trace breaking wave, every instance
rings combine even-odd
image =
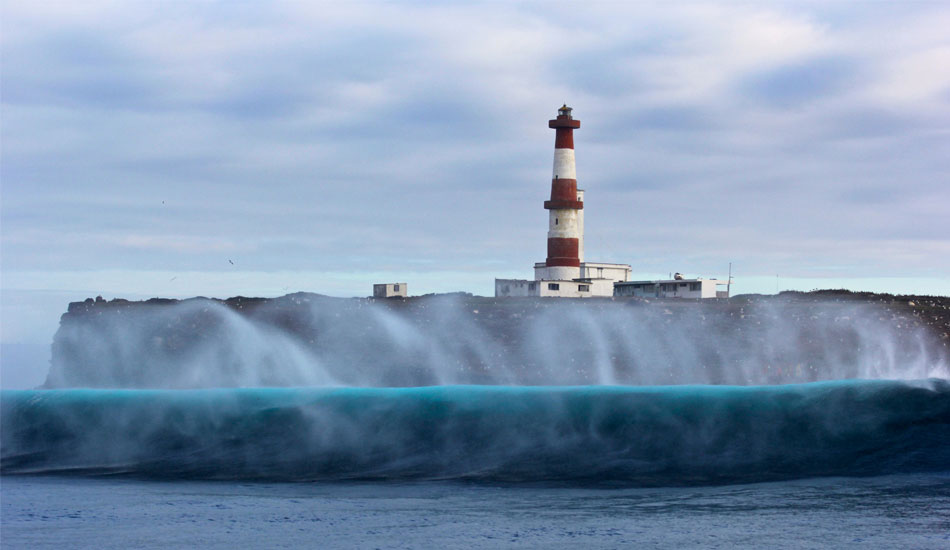
[[[732,483],[817,476],[862,476],[903,472],[950,471],[950,382],[932,379],[913,382],[877,381],[840,381],[778,386],[595,386],[567,387],[457,386],[402,388],[282,388],[190,390],[65,390],[9,391],[2,392],[2,469],[5,474],[46,473],[114,474],[173,479],[339,480],[348,479],[460,479],[490,482],[601,485],[677,485]]]
[[[945,346],[923,327],[913,328],[914,319],[899,319],[894,312],[867,304],[825,303],[672,304],[645,306],[637,302],[458,299],[443,297],[386,303],[300,294],[244,306],[240,311],[210,300],[196,299],[168,305],[118,305],[65,315],[54,342],[52,362],[45,388],[152,388],[185,389],[227,387],[372,386],[376,387],[475,384],[498,385],[657,385],[690,384],[766,385],[849,379],[897,379],[950,378],[950,357]]]

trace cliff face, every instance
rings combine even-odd
[[[273,299],[251,298],[127,301],[88,300],[70,304],[53,342],[52,366],[45,387],[184,388],[337,385],[392,386],[446,384],[770,384],[846,378],[900,378],[949,377],[950,298],[896,296],[826,291],[700,301],[616,299],[561,300],[480,298],[460,294],[389,300],[343,299],[300,293]]]

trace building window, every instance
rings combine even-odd
[[[548,289],[551,290],[559,290],[559,284],[557,283],[549,283],[548,285]]]
[[[535,289],[535,283],[530,283],[528,284],[528,288],[530,291],[534,291]]]
[[[701,283],[690,283],[690,291],[700,291],[701,289]]]
[[[394,284],[393,287],[394,292],[399,292],[400,290],[400,285],[398,284]]]
[[[559,221],[557,217],[555,220],[555,225],[559,225],[558,224]]]
[[[581,292],[589,292],[590,290],[590,285],[583,285],[583,284],[578,286],[578,291]]]

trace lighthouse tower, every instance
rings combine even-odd
[[[545,261],[542,279],[555,280],[570,280],[580,277],[583,248],[583,209],[582,194],[578,193],[577,185],[573,135],[573,131],[580,127],[580,121],[572,118],[572,109],[565,104],[559,109],[557,118],[549,121],[549,127],[556,130],[553,170],[550,199],[544,202],[544,208],[549,211],[549,229],[547,235],[547,257]]]

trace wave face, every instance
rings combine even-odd
[[[802,383],[825,380],[950,378],[948,350],[929,332],[883,307],[849,303],[697,303],[644,305],[637,302],[438,298],[390,302],[291,295],[238,311],[203,298],[172,304],[93,308],[88,314],[66,314],[54,341],[52,363],[45,387],[172,388],[338,386],[411,386],[477,384],[518,385],[644,385],[699,384],[756,385]]]
[[[402,388],[158,390],[65,390],[9,391],[2,392],[2,469],[5,474],[68,472],[174,478],[287,480],[406,479],[460,479],[509,483],[652,485],[714,484],[818,476],[855,476],[950,470],[950,383],[934,379],[916,382],[844,381],[782,386],[615,386],[555,387],[457,386]]]

